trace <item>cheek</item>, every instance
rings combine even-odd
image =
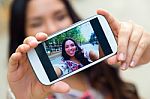
[[[62,29],[68,27],[73,24],[72,20],[69,18],[63,21],[58,23],[60,28]]]
[[[71,26],[69,25],[73,24],[72,20],[71,19],[66,22],[66,27]]]
[[[74,48],[75,52],[77,49],[75,46]]]
[[[65,48],[66,54],[68,52],[68,48]]]

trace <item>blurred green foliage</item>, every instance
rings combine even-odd
[[[53,38],[48,40],[46,43],[48,44],[52,44],[52,43],[56,44],[60,44],[67,38],[71,38],[75,40],[78,44],[85,43],[86,41],[86,40],[83,36],[80,30],[80,26],[76,27],[68,31],[66,31],[66,32],[59,35]]]

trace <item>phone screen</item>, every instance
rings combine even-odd
[[[50,81],[53,81],[59,78],[76,71],[87,66],[97,60],[112,53],[114,53],[113,52],[109,44],[102,27],[101,28],[101,24],[98,19],[99,18],[94,18],[94,19],[75,27],[65,32],[60,34],[41,43],[35,49],[36,52]]]

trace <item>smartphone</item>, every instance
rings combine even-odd
[[[80,21],[63,30],[59,31],[48,37],[48,39],[44,41],[39,43],[37,47],[27,52],[27,55],[33,69],[37,77],[42,84],[46,85],[50,85],[56,82],[75,74],[108,58],[115,54],[117,51],[117,44],[113,33],[107,21],[104,16],[100,15],[96,15],[81,21]]]

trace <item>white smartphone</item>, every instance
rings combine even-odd
[[[100,15],[96,15],[82,21],[76,23],[65,29],[60,31],[49,37],[46,41],[40,42],[36,48],[30,50],[27,54],[32,67],[37,77],[42,84],[46,85],[50,85],[65,78],[75,74],[91,66],[92,66],[113,55],[117,52],[117,44],[115,38],[111,29],[107,21],[104,16]],[[94,53],[94,54],[91,54],[91,52]],[[94,58],[92,58],[92,55],[93,55]]]

